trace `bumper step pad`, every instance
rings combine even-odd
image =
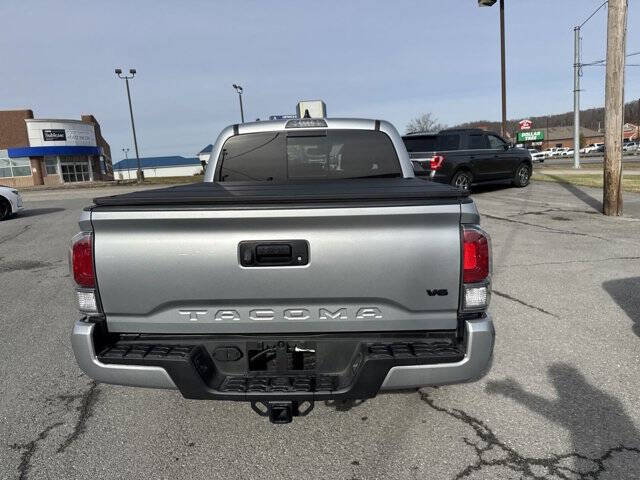
[[[369,339],[365,338],[358,340],[317,340],[328,346],[339,347],[337,351],[351,354],[343,359],[341,364],[331,363],[331,354],[304,359],[301,370],[289,371],[259,371],[248,369],[247,349],[243,350],[243,342],[216,338],[176,339],[171,343],[160,343],[157,338],[138,337],[134,339],[122,338],[102,349],[98,356],[99,361],[110,364],[157,366],[164,368],[183,395],[188,398],[242,400],[252,402],[286,400],[295,401],[333,399],[363,399],[375,396],[390,369],[396,366],[453,363],[464,359],[464,345],[453,338],[425,338],[421,341],[404,341],[397,336],[384,343],[380,335]],[[222,341],[238,351],[239,356],[217,358],[215,352]],[[325,365],[326,371],[319,371],[320,365]]]
[[[463,354],[459,346],[452,345],[448,342],[435,342],[431,343],[417,342],[398,342],[390,344],[372,344],[368,346],[369,354],[374,358],[395,358],[399,359],[420,358],[440,358],[447,359],[453,357],[457,357]]]
[[[284,376],[274,377],[254,377],[228,376],[219,389],[224,392],[261,392],[265,393],[280,392],[313,392],[322,391],[329,392],[335,389],[337,385],[337,377],[325,376],[316,377],[312,376],[299,377],[299,376],[288,377]]]

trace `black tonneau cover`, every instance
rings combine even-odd
[[[366,201],[397,202],[429,201],[450,203],[463,201],[469,194],[456,188],[419,178],[369,178],[331,181],[307,181],[284,183],[263,183],[249,182],[219,183],[204,182],[151,190],[146,190],[119,195],[94,198],[94,202],[97,206],[136,207],[171,205],[217,205],[224,206],[273,205],[304,203],[314,203],[349,204]]]

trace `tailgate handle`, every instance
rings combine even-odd
[[[309,254],[309,248],[307,240],[293,240],[289,241],[244,241],[239,243],[239,256],[240,264],[245,267],[280,266],[298,266],[308,264]]]
[[[256,260],[259,262],[272,261],[282,263],[286,263],[290,261],[292,256],[292,250],[291,245],[285,244],[265,244],[256,246]]]

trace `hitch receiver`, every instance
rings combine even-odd
[[[305,416],[310,413],[314,406],[314,401],[251,401],[251,408],[261,416],[268,417],[270,422],[276,424],[284,424],[291,423],[294,416]]]

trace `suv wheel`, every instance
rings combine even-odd
[[[470,172],[462,170],[456,173],[453,177],[450,183],[451,185],[461,189],[465,191],[469,191],[472,183],[472,176]]]
[[[517,168],[514,176],[513,183],[516,187],[524,187],[528,185],[530,181],[531,175],[531,167],[526,163],[522,163]]]
[[[7,219],[11,214],[12,209],[10,204],[6,199],[0,198],[0,221]]]

